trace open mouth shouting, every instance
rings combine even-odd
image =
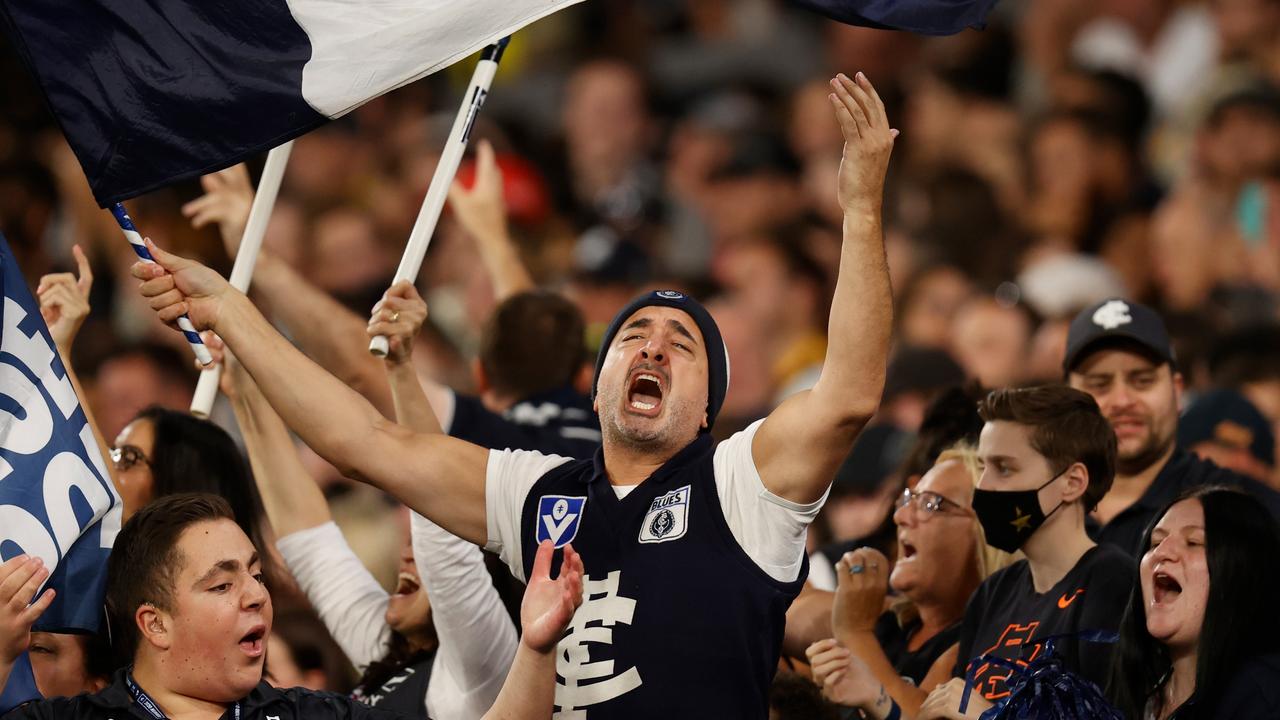
[[[661,375],[654,371],[645,369],[638,369],[632,372],[627,386],[626,405],[627,410],[633,413],[647,417],[656,417],[661,411],[666,382]]]
[[[912,543],[903,536],[899,536],[900,553],[899,562],[910,561],[914,559],[917,554],[917,549]]]
[[[259,624],[252,627],[239,641],[239,647],[249,658],[259,658],[263,656],[265,644],[265,639],[267,628],[265,624]]]
[[[409,596],[413,595],[420,589],[421,585],[419,578],[411,573],[405,572],[400,572],[397,579],[397,584],[393,595],[398,596]]]
[[[1170,605],[1178,599],[1182,592],[1182,585],[1177,579],[1162,570],[1156,570],[1152,577],[1152,606],[1157,608]]]

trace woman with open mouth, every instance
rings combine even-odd
[[[1280,594],[1280,529],[1259,501],[1237,490],[1211,485],[1188,492],[1165,508],[1144,538],[1139,583],[1133,589],[1114,661],[1108,695],[1126,717],[1136,720],[1208,720],[1280,718],[1280,617],[1273,606]]]

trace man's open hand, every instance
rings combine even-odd
[[[831,80],[832,93],[830,97],[845,141],[839,175],[838,192],[840,202],[845,211],[879,211],[889,159],[898,131],[890,127],[884,105],[874,88],[860,71],[853,80],[842,74]]]
[[[583,600],[583,585],[584,567],[581,559],[571,545],[565,546],[559,577],[555,580],[549,578],[554,547],[550,541],[543,541],[537,551],[521,608],[522,640],[528,647],[539,653],[549,652],[555,648]]]

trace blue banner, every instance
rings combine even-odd
[[[899,30],[928,35],[951,35],[968,28],[981,29],[997,0],[793,0],[796,4],[816,11],[838,21],[853,25],[884,29]]]
[[[0,280],[3,284],[3,318],[0,327],[0,562],[24,553],[42,558],[52,572],[46,586],[56,589],[56,599],[35,625],[38,631],[95,632],[100,626],[108,555],[121,523],[121,503],[85,415],[28,285],[6,241],[0,234]],[[22,691],[31,674],[25,660],[18,665],[0,697],[0,711],[29,698],[35,684]]]

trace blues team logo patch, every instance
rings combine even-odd
[[[689,503],[692,486],[687,485],[683,487],[655,498],[651,504],[642,524],[639,537],[639,543],[659,543],[675,540],[684,536],[687,529]]]
[[[544,540],[551,540],[556,548],[560,548],[569,543],[576,537],[587,498],[554,495],[540,497],[535,536],[535,542],[539,544]]]

